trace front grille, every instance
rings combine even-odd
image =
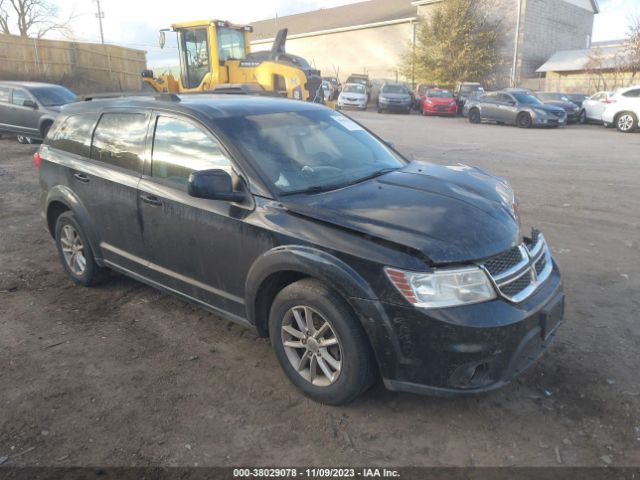
[[[489,275],[501,296],[515,303],[523,301],[535,292],[538,288],[550,275],[552,268],[550,252],[543,235],[534,230],[530,240],[506,252],[491,258],[484,262],[482,266]]]
[[[519,247],[514,247],[513,249],[490,259],[485,262],[484,266],[491,275],[497,275],[515,266],[522,261],[522,255]]]

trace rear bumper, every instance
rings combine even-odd
[[[429,310],[365,300],[356,301],[372,344],[385,385],[390,390],[441,396],[455,396],[474,395],[498,389],[506,385],[536,362],[552,343],[564,312],[564,295],[559,271],[554,263],[553,273],[541,288],[523,303],[515,305],[501,299],[469,306]]]

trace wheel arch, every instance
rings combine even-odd
[[[273,249],[262,255],[253,265],[249,272],[245,286],[245,299],[248,320],[255,325],[257,331],[260,336],[268,336],[268,318],[271,305],[278,292],[288,285],[304,278],[314,278],[325,283],[336,290],[353,307],[349,299],[354,297],[358,298],[375,299],[375,295],[365,280],[349,266],[341,260],[328,253],[314,248],[299,246],[281,246]],[[359,318],[359,312],[355,311]]]
[[[44,134],[47,127],[51,127],[54,123],[55,119],[51,117],[42,117],[39,122],[39,130],[40,134],[43,140],[45,136]]]
[[[58,216],[67,211],[71,211],[74,215],[82,228],[84,233],[89,240],[90,246],[97,263],[102,267],[102,252],[99,246],[99,240],[97,234],[97,229],[86,208],[75,193],[67,187],[62,185],[57,185],[50,190],[45,201],[45,213],[48,230],[51,236],[55,238],[55,227]]]

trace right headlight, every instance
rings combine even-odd
[[[426,308],[444,308],[482,302],[495,299],[497,295],[486,273],[478,267],[474,266],[456,269],[442,269],[429,273],[409,272],[387,267],[385,271],[386,275],[407,301],[417,307]]]

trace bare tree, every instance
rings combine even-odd
[[[637,74],[640,73],[640,13],[638,13],[629,20],[627,39],[625,52],[626,56],[627,69],[631,74],[630,83],[633,83]]]
[[[57,7],[49,0],[0,0],[0,31],[7,34],[16,33],[21,36],[33,36],[39,38],[52,31],[58,31],[67,36],[71,35],[70,21],[75,17],[72,13],[68,18],[64,19],[59,18]]]

